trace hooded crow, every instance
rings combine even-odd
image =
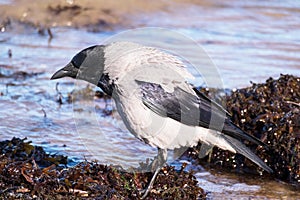
[[[184,64],[175,56],[167,52],[158,49],[129,42],[116,42],[106,45],[100,45],[92,46],[81,51],[72,58],[71,62],[54,74],[51,79],[56,79],[64,77],[70,77],[84,80],[96,85],[113,98],[116,104],[117,110],[128,130],[137,138],[150,145],[158,148],[158,155],[155,160],[155,172],[142,198],[146,197],[150,190],[159,171],[166,161],[167,157],[167,150],[183,147],[191,147],[196,145],[200,140],[204,145],[217,146],[222,149],[241,154],[245,156],[267,172],[271,173],[272,169],[266,165],[263,161],[244,145],[241,141],[245,140],[267,148],[266,144],[255,137],[246,133],[238,127],[231,121],[229,113],[219,105],[200,92],[186,81],[194,78],[187,70]]]

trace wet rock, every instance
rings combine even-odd
[[[2,19],[0,22],[0,32],[5,32],[7,28],[7,27],[11,25],[11,21],[10,18],[4,18],[6,19]],[[0,39],[0,42],[5,42],[9,39]]]

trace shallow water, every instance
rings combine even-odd
[[[49,44],[47,33],[44,37],[38,34],[36,29],[14,23],[12,27],[0,33],[0,100],[1,104],[0,115],[1,120],[0,127],[1,134],[0,139],[9,139],[13,137],[28,137],[35,144],[43,146],[49,151],[63,153],[70,156],[75,161],[84,157],[91,159],[96,158],[102,162],[127,166],[135,166],[140,162],[156,154],[155,149],[141,143],[128,133],[115,114],[111,117],[104,116],[102,111],[106,103],[102,100],[94,100],[92,95],[87,99],[81,99],[73,104],[67,103],[68,93],[86,87],[85,83],[81,82],[74,84],[73,80],[67,79],[56,81],[48,81],[52,74],[59,68],[65,65],[74,54],[84,47],[100,43],[109,37],[114,35],[117,31],[95,33],[69,28],[51,28],[54,37]],[[190,37],[204,48],[218,68],[225,88],[235,88],[247,86],[250,81],[257,82],[262,82],[271,76],[277,78],[281,72],[300,76],[300,30],[299,17],[300,6],[292,1],[282,3],[278,1],[267,2],[253,1],[249,3],[241,3],[237,1],[227,1],[222,3],[197,5],[183,4],[179,11],[174,8],[149,15],[143,15],[133,16],[133,27],[148,26],[173,27],[177,31]],[[210,192],[210,197],[214,199],[224,198],[224,193],[228,199],[250,198],[255,199],[300,199],[300,194],[284,184],[274,181],[265,181],[251,178],[243,179],[232,174],[209,172],[200,167],[190,166],[199,171],[196,175],[199,181],[199,185]],[[186,44],[182,44],[186,50],[186,54],[197,61],[199,55],[195,55],[193,48]],[[157,40],[157,36],[149,35],[149,41],[158,43],[158,47],[166,42]],[[57,104],[58,94],[55,87],[59,81],[58,89],[62,96],[63,105]],[[12,58],[7,57],[9,48],[12,52]],[[168,45],[179,47],[174,43],[168,41]],[[29,73],[24,75],[16,73],[21,71]],[[201,81],[193,84],[203,85]],[[10,2],[5,0],[0,3]]]
[[[299,52],[300,48],[300,11],[299,2],[293,1],[258,1],[240,2],[232,0],[225,1],[209,2],[201,1],[198,6],[187,6],[183,3],[181,11],[163,12],[159,13],[158,17],[150,16],[145,16],[140,21],[149,26],[175,27],[175,29],[190,36],[200,44],[207,52],[219,69],[223,79],[225,87],[235,88],[234,87],[248,86],[249,81],[258,82],[264,82],[269,76],[278,77],[280,73],[288,73],[296,75],[300,75],[300,56]]]

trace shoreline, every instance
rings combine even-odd
[[[135,19],[140,15],[145,15],[156,12],[172,12],[181,6],[190,4],[190,1],[178,0],[174,2],[170,2],[161,0],[152,2],[146,1],[131,0],[129,1],[108,1],[100,0],[95,3],[95,1],[89,0],[85,0],[77,1],[73,0],[65,1],[61,0],[53,2],[54,1],[46,0],[41,2],[33,1],[30,3],[24,0],[16,1],[9,4],[0,5],[0,11],[2,14],[2,27],[6,20],[14,20],[22,23],[29,24],[35,27],[48,28],[59,26],[62,26],[78,28],[87,28],[95,31],[108,30],[125,27],[133,27]]]

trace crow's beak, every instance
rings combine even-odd
[[[51,76],[51,80],[56,79],[62,78],[65,77],[76,77],[78,71],[79,70],[75,68],[71,62],[69,63],[63,68],[54,73],[52,77]]]

